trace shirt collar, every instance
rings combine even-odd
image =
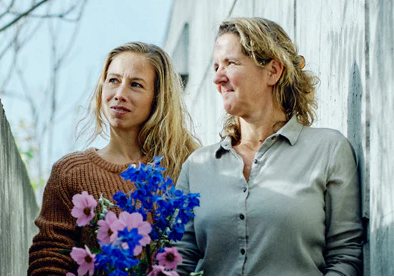
[[[301,131],[303,127],[303,125],[299,123],[295,115],[276,133],[276,134],[284,137],[288,139],[289,143],[293,146],[297,141]],[[219,146],[216,152],[216,154],[222,149],[229,151],[231,147],[232,149],[231,141],[231,137],[227,136],[226,138],[219,143]]]
[[[276,133],[282,136],[287,138],[292,146],[296,143],[303,127],[303,125],[299,123],[295,115]]]
[[[221,141],[219,146],[218,151],[222,148],[226,150],[231,150],[229,149],[233,147],[232,146],[231,137],[230,136],[226,136],[224,140]]]

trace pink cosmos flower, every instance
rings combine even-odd
[[[178,252],[177,248],[173,247],[172,248],[168,247],[164,247],[164,252],[157,254],[156,258],[158,261],[159,265],[164,266],[166,270],[169,270],[176,269],[177,265],[178,264],[182,263],[182,258],[180,254]]]
[[[75,276],[75,274],[71,272],[69,272],[65,274],[67,275],[65,276]]]
[[[179,274],[175,271],[169,271],[165,270],[164,266],[159,265],[159,266],[154,265],[152,271],[146,276],[179,276]]]
[[[77,225],[80,226],[84,226],[89,223],[91,219],[95,216],[94,210],[97,206],[97,202],[92,195],[90,195],[85,191],[83,191],[82,194],[77,194],[73,196],[72,201],[74,205],[73,210],[72,208],[71,215],[76,218],[77,218]]]
[[[141,244],[136,246],[133,254],[136,256],[142,252],[142,247],[151,242],[151,239],[149,235],[152,229],[151,225],[148,222],[144,221],[142,215],[139,213],[135,213],[121,212],[119,216],[119,220],[115,221],[111,226],[112,230],[116,232],[115,238],[118,237],[118,231],[124,230],[125,226],[129,231],[134,228],[138,228],[138,234],[144,237],[138,242]]]
[[[77,271],[79,276],[83,276],[84,275],[88,272],[90,277],[91,276],[92,276],[94,272],[94,263],[95,257],[96,255],[91,253],[89,248],[85,245],[85,249],[81,248],[73,247],[70,256],[76,261],[79,266],[78,270]]]
[[[116,229],[115,232],[112,227],[113,223],[118,220],[114,212],[110,211],[106,214],[105,220],[99,220],[98,223],[99,228],[98,230],[97,237],[99,241],[100,246],[104,245],[105,244],[109,244],[115,241],[117,237],[117,233]]]

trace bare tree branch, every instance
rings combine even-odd
[[[15,0],[12,0],[10,4],[8,6],[6,10],[6,11],[1,14],[0,15],[0,19],[4,16],[9,13],[13,6],[15,2]]]
[[[44,21],[40,21],[34,25],[32,31],[31,29],[30,33],[26,34],[22,37],[21,34],[26,24],[18,25],[13,36],[8,42],[8,43],[0,53],[0,61],[7,53],[9,51],[13,49],[14,50],[14,54],[13,60],[8,71],[7,77],[4,80],[3,84],[1,84],[1,87],[5,87],[9,80],[12,75],[13,70],[18,58],[19,53],[27,44],[27,43],[35,34],[40,28],[43,22]],[[29,24],[30,28],[31,24]]]
[[[33,120],[31,121],[36,122],[38,122],[38,114],[36,105],[34,99],[33,95],[30,93],[28,92],[30,91],[27,85],[23,72],[19,66],[16,69],[17,74],[21,84],[25,98],[30,108]]]
[[[56,95],[57,87],[57,74],[62,65],[71,53],[71,51],[76,40],[77,35],[79,30],[80,30],[79,25],[75,25],[71,36],[63,52],[58,56],[57,41],[59,31],[54,30],[52,23],[50,26],[50,30],[52,45],[52,52],[54,61],[52,70],[53,74],[52,83],[52,90],[53,98],[52,98],[55,102],[52,103],[53,112],[57,110],[57,102],[56,104],[57,99]],[[81,6],[77,17],[79,21],[83,12],[86,1],[84,1]],[[54,120],[55,114],[51,112],[50,120]]]
[[[58,73],[64,62],[68,57],[71,52],[73,44],[75,43],[77,34],[79,30],[79,26],[75,24],[73,32],[63,52],[58,49],[58,43],[57,43],[59,31],[59,27],[55,30],[53,22],[49,22],[50,26],[50,33],[52,44],[52,57],[53,61],[52,66],[51,87],[50,106],[50,112],[49,119],[45,128],[48,133],[48,160],[52,155],[54,127],[55,119],[56,115],[59,113],[58,104],[57,106],[58,98],[57,96],[58,92]],[[82,4],[77,17],[78,23],[83,12],[86,0]]]
[[[18,66],[16,70],[24,93],[24,100],[28,103],[32,117],[33,118],[32,122],[34,122],[33,127],[33,131],[30,135],[30,147],[35,146],[37,147],[37,163],[34,165],[38,172],[38,178],[42,178],[43,170],[41,147],[43,142],[43,137],[46,132],[40,132],[40,122],[42,122],[40,118],[40,113],[38,112],[41,107],[36,105],[36,103],[34,100],[33,94],[31,94],[28,86],[22,69]],[[45,126],[45,121],[44,124]]]
[[[22,134],[28,134],[29,140],[24,140],[24,147],[37,149],[34,158],[34,164],[27,165],[34,174],[34,179],[45,180],[47,172],[46,163],[51,162],[56,130],[56,123],[67,118],[63,115],[73,107],[69,101],[67,105],[60,105],[61,100],[59,96],[62,89],[59,85],[61,70],[70,59],[79,29],[79,25],[87,0],[76,0],[68,2],[64,1],[65,5],[55,5],[52,1],[31,0],[33,3],[39,1],[36,8],[46,2],[46,15],[40,16],[31,12],[33,8],[29,8],[30,12],[16,14],[16,7],[11,8],[9,3],[7,9],[7,14],[20,19],[12,21],[16,28],[0,28],[0,60],[6,56],[9,69],[3,72],[0,81],[5,83],[0,85],[0,95],[13,98],[13,101],[25,102],[29,107],[27,113],[29,117],[26,122],[32,126],[23,130]],[[33,84],[29,81],[27,68],[21,63],[20,56],[26,54],[20,50],[24,47],[29,47],[27,42],[38,32],[45,31],[41,27],[44,22],[48,22],[50,55],[50,75],[44,83],[39,85],[45,89],[40,92],[41,96],[31,90],[38,84]],[[19,83],[20,88],[15,88],[2,77]],[[67,26],[66,38],[62,27],[66,27],[67,21],[73,21],[72,29]],[[42,147],[45,141],[45,149]]]
[[[26,43],[31,39],[32,39],[35,34],[40,28],[44,22],[42,21],[38,21],[40,22],[37,22],[35,26],[34,26],[30,32],[31,33],[26,34],[22,39],[21,41],[20,39],[19,45],[20,49],[21,49],[28,44]],[[25,26],[26,24],[22,25]],[[31,26],[30,23],[29,26]]]
[[[18,34],[18,30],[16,33],[15,31],[14,38],[9,41],[7,45],[6,45],[2,51],[0,51],[0,61],[1,59],[8,51],[12,49],[11,47],[14,41]]]
[[[11,41],[8,49],[14,49],[12,61],[7,75],[5,76],[3,84],[2,83],[1,87],[6,87],[9,81],[10,81],[13,74],[16,66],[17,64],[17,60],[19,49],[20,49],[18,41],[18,35],[20,30],[18,29],[16,32],[14,37],[12,41]],[[1,60],[1,56],[0,58]]]
[[[15,18],[10,22],[4,26],[0,28],[0,33],[4,31],[5,30],[10,27],[24,17],[25,17],[31,13],[34,10],[49,0],[42,0],[41,2],[37,3],[28,10],[21,14]]]
[[[84,93],[80,93],[79,97],[75,100],[75,103],[78,103],[79,107],[81,103],[85,100],[84,99],[86,96],[85,92],[86,92],[92,89],[92,85],[93,75],[92,71],[89,71],[86,79],[85,88],[81,90]],[[59,110],[59,112],[56,116],[55,121],[58,122],[62,120],[66,117],[66,115],[70,114],[70,111],[76,107],[73,105],[66,106],[65,104],[63,110]],[[63,95],[63,97],[60,102],[66,103],[69,98],[69,96],[67,95]]]
[[[75,21],[79,20],[77,18],[73,19],[71,19],[67,18],[67,14],[68,15],[74,11],[77,7],[79,3],[78,3],[69,7],[69,9],[65,11],[64,12],[51,14],[51,13],[39,15],[40,14],[29,14],[29,17],[32,18],[46,19],[57,18],[67,21]],[[16,16],[20,16],[22,14],[15,12],[9,12],[9,14]]]
[[[25,95],[18,93],[20,92],[10,90],[6,90],[6,91],[0,88],[0,96],[11,98],[17,98],[19,100],[26,101],[25,96]]]

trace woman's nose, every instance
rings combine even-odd
[[[127,102],[127,99],[125,89],[123,86],[120,86],[116,91],[116,93],[114,97],[115,100],[118,101],[123,102]]]
[[[127,102],[126,98],[120,95],[116,95],[114,99],[117,101],[123,102]]]
[[[227,82],[228,80],[228,79],[223,69],[224,68],[219,67],[216,72],[214,77],[213,82],[217,85],[219,85]]]

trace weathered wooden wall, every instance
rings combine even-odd
[[[27,275],[28,259],[28,250],[32,242],[32,238],[37,231],[33,222],[38,212],[38,208],[25,166],[18,151],[0,100],[0,212],[0,276],[23,275]]]

